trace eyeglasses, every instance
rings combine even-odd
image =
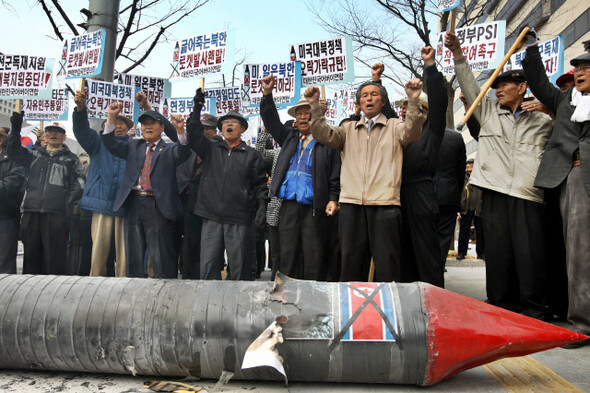
[[[579,73],[582,72],[586,73],[590,71],[590,64],[586,64],[588,65],[577,66],[575,69],[575,73]]]
[[[238,120],[234,119],[226,119],[221,122],[222,125],[227,124],[238,124],[239,122]]]

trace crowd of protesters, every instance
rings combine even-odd
[[[121,104],[111,104],[101,130],[91,129],[82,91],[74,97],[73,132],[91,161],[86,169],[65,143],[66,128],[57,123],[50,124],[31,150],[20,145],[23,113],[13,113],[10,129],[0,129],[0,273],[16,273],[17,239],[24,244],[23,274],[72,274],[98,276],[178,278],[252,280],[259,277],[266,264],[264,238],[269,238],[269,260],[273,278],[277,271],[294,278],[336,281],[422,281],[444,287],[445,262],[459,216],[458,260],[465,259],[472,223],[475,227],[478,257],[486,260],[486,288],[489,303],[542,320],[566,317],[575,331],[590,334],[590,172],[585,168],[590,146],[590,53],[571,60],[576,71],[560,79],[561,90],[548,82],[533,34],[529,38],[523,70],[504,71],[492,84],[497,100],[484,96],[467,125],[478,144],[477,158],[467,160],[462,134],[446,128],[447,90],[443,76],[436,66],[433,47],[423,48],[424,78],[409,80],[404,87],[407,98],[398,102],[403,110],[398,118],[381,83],[383,64],[372,66],[372,80],[361,84],[356,93],[357,112],[334,127],[325,120],[325,106],[317,87],[309,87],[288,113],[295,119],[283,124],[273,100],[274,78],[271,74],[262,81],[261,117],[264,124],[254,149],[240,139],[249,122],[234,110],[220,117],[200,113],[206,100],[201,89],[196,92],[193,111],[186,121],[178,115],[167,118],[150,107],[142,91],[135,97],[144,111],[139,118],[142,138],[136,137],[133,122],[121,114]],[[481,92],[454,33],[447,33],[445,43],[454,56],[455,70],[466,109]],[[560,284],[559,265],[565,273]],[[537,99],[526,97],[529,88]],[[587,340],[569,347],[590,344]],[[81,253],[76,247],[92,248]]]

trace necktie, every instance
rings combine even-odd
[[[154,144],[150,143],[148,149],[146,153],[145,158],[140,177],[139,184],[142,190],[151,191],[150,175],[151,169],[151,163],[153,155],[153,150]]]
[[[369,132],[371,131],[373,124],[374,123],[372,119],[370,119],[366,121],[366,125]]]

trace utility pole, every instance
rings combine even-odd
[[[87,22],[81,23],[79,26],[83,27],[87,32],[93,32],[105,28],[106,32],[104,46],[104,53],[103,64],[101,73],[93,78],[99,80],[112,82],[113,78],[117,36],[117,32],[119,12],[119,0],[89,0],[89,9],[82,9],[80,12],[88,18]]]
[[[88,32],[96,31],[105,28],[106,32],[104,39],[104,52],[103,63],[101,73],[92,78],[95,79],[109,82],[113,82],[115,58],[120,0],[89,0],[89,9],[82,9],[79,11],[87,17],[87,21],[78,25],[83,28]],[[89,120],[91,129],[100,130],[102,121],[98,120]]]

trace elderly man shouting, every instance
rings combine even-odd
[[[406,83],[405,88],[408,98],[408,110],[405,122],[394,118],[388,119],[381,112],[388,99],[386,89],[377,82],[364,82],[357,91],[357,100],[365,116],[359,121],[351,121],[342,126],[328,126],[319,103],[319,89],[313,86],[308,88],[304,94],[311,107],[311,128],[313,136],[318,142],[342,151],[342,157],[339,229],[342,255],[341,281],[366,280],[371,256],[375,262],[375,281],[399,281],[401,277],[401,229],[400,192],[403,150],[409,143],[418,141],[426,115],[418,108],[418,99],[423,83],[415,79]]]

